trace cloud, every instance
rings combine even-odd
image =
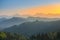
[[[26,16],[31,16],[44,17],[60,17],[60,4],[53,4],[49,5],[41,6],[29,8],[20,10],[19,13],[22,13],[19,15]]]
[[[40,17],[44,17],[48,18],[46,17],[53,18],[57,18],[55,17],[59,18],[60,16],[60,4],[49,4],[51,5],[46,5],[33,7],[29,8],[22,9],[18,9],[12,10],[13,9],[9,10],[0,10],[0,16],[3,15],[13,16],[17,13],[19,15],[23,17],[29,16],[33,16],[37,17],[35,16]]]
[[[17,10],[0,10],[0,16],[4,16],[2,15],[8,16],[12,16],[17,13]]]

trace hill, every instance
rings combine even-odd
[[[9,28],[4,29],[3,31],[7,32],[11,32],[20,33],[26,35],[30,35],[35,34],[41,32],[60,32],[60,20],[56,21],[47,22],[41,21],[37,21],[37,20],[33,22],[26,22],[19,25],[16,25],[12,26]]]
[[[0,29],[1,27],[0,31],[1,30],[5,28],[7,28],[11,26],[20,24],[28,20],[26,20],[26,19],[18,17],[12,17],[14,18],[7,19],[3,21],[0,22]]]

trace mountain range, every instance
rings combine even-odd
[[[6,17],[1,17],[0,20],[0,30],[2,30],[6,28],[10,27],[14,25],[18,25],[25,22],[32,22],[36,20],[47,22],[51,21],[55,21],[60,20],[59,18],[45,18],[33,17],[29,17],[25,18],[21,17],[10,17],[4,18]]]
[[[1,22],[7,19],[8,18],[0,18],[0,22]]]
[[[10,27],[3,30],[5,32],[11,32],[20,33],[24,35],[30,35],[35,34],[41,32],[39,33],[46,32],[60,32],[60,20],[47,22],[41,21],[35,20],[37,21],[29,22],[25,22],[19,25],[15,25]]]
[[[0,30],[6,28],[10,27],[11,26],[20,24],[28,20],[26,20],[26,19],[18,17],[12,17],[14,18],[5,19],[7,18],[0,19]]]

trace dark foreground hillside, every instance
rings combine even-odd
[[[60,32],[53,32],[43,33],[41,34],[42,33],[37,34],[27,37],[24,36],[20,34],[14,33],[4,32],[0,32],[0,40],[60,40]]]
[[[28,40],[26,37],[20,34],[14,33],[4,32],[0,32],[0,40]]]
[[[60,40],[60,32],[50,32],[46,33],[41,33],[34,35],[33,34],[30,38],[30,40]]]

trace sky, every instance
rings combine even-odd
[[[55,17],[60,18],[60,0],[0,0],[0,16],[6,16],[4,15],[9,16],[13,16],[18,15],[24,17],[29,16],[40,17],[53,18],[57,18]]]

